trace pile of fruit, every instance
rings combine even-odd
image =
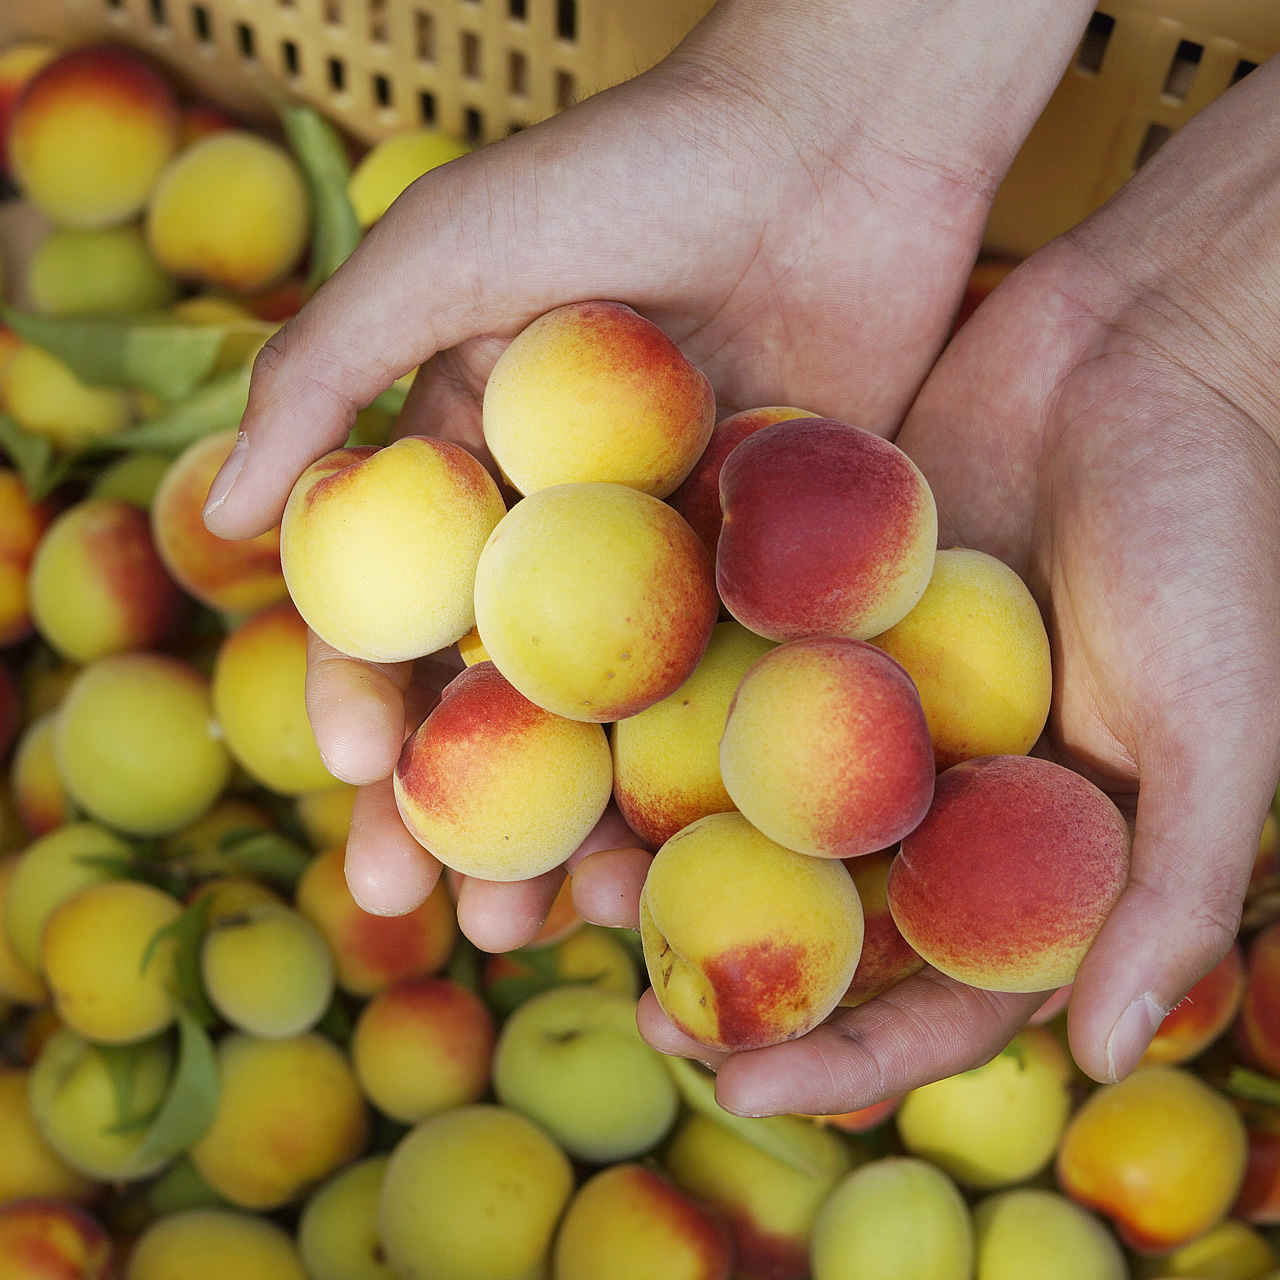
[[[1273,1277],[1280,1210],[1280,838],[1270,821],[1259,850],[1247,952],[1238,945],[1166,1020],[1141,1069],[1120,1085],[1095,1087],[1074,1069],[1052,1010],[987,1065],[850,1116],[741,1119],[719,1110],[705,1070],[655,1053],[637,1034],[633,1005],[647,976],[670,1018],[706,1044],[741,1050],[793,1037],[929,964],[989,990],[1046,990],[1066,982],[1125,882],[1129,835],[1108,798],[1075,775],[1028,755],[1049,710],[1049,646],[1031,594],[1000,562],[966,549],[939,550],[929,488],[904,454],[866,431],[785,406],[717,418],[708,382],[654,326],[618,303],[589,302],[545,315],[507,348],[485,394],[485,435],[506,489],[466,450],[418,436],[387,444],[402,389],[362,413],[348,447],[314,464],[295,489],[281,529],[241,544],[213,539],[198,514],[242,412],[251,356],[415,175],[462,148],[430,135],[401,138],[351,165],[346,145],[313,113],[290,108],[273,138],[177,95],[161,71],[127,50],[23,44],[0,52],[0,121],[21,206],[47,220],[0,329],[0,738],[8,763],[0,860],[0,1275],[4,1278],[351,1280],[952,1280]],[[654,855],[638,938],[578,919],[565,887],[535,942],[508,956],[483,956],[459,935],[447,877],[418,909],[394,919],[361,912],[342,875],[354,791],[328,775],[307,725],[303,694],[307,624],[344,653],[391,662],[456,645],[467,665],[403,749],[393,784],[405,825],[453,871],[502,881],[540,875],[570,855],[612,799]]]

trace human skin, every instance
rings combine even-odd
[[[1272,61],[1197,117],[1104,209],[1014,272],[964,328],[928,380],[897,440],[922,468],[939,500],[941,539],[995,553],[1029,582],[1049,620],[1057,689],[1045,750],[1090,775],[1137,814],[1131,880],[1076,975],[1069,1014],[1070,1043],[1078,1065],[1100,1082],[1123,1078],[1135,1066],[1164,1015],[1226,952],[1233,938],[1280,761],[1280,640],[1273,623],[1280,600],[1273,515],[1280,496],[1280,419],[1262,373],[1277,360],[1272,320],[1280,310],[1280,184],[1269,160],[1227,153],[1229,139],[1266,126],[1280,104],[1280,62]],[[1039,997],[983,996],[927,971],[803,1041],[724,1064],[718,1097],[732,1109],[820,1111],[894,1092],[907,1080],[935,1079],[972,1066],[1005,1042]],[[645,1026],[663,1049],[680,1043],[655,1021]]]
[[[223,537],[252,537],[277,521],[293,481],[309,463],[344,440],[358,408],[398,377],[424,362],[398,430],[434,432],[480,451],[480,402],[486,378],[507,341],[538,315],[570,301],[603,297],[626,303],[657,323],[711,379],[721,410],[796,403],[888,435],[897,425],[949,332],[995,187],[1071,56],[1091,8],[1082,0],[1034,0],[1012,7],[989,0],[960,0],[905,8],[858,0],[720,0],[708,18],[657,68],[527,131],[428,173],[383,217],[350,260],[258,357],[242,443],[211,489],[207,523]],[[354,823],[348,871],[364,906],[386,913],[408,909],[428,891],[439,869],[411,848],[384,787],[404,735],[411,668],[352,662],[314,645],[309,702],[317,739],[337,777],[373,786]],[[535,932],[560,881],[557,876],[495,888],[484,881],[462,891],[460,925],[483,948],[517,946]],[[639,853],[609,861],[630,885],[647,860]],[[595,880],[604,910],[617,901],[612,874]],[[869,307],[882,309],[875,324],[849,324]]]
[[[242,449],[212,490],[211,522],[223,533],[255,534],[276,518],[288,480],[345,432],[353,409],[420,358],[433,357],[410,411],[440,413],[444,432],[466,436],[475,394],[503,338],[570,290],[628,300],[662,323],[706,370],[723,404],[797,402],[887,432],[910,402],[939,345],[931,320],[959,295],[951,273],[974,246],[992,178],[1072,51],[1088,9],[954,4],[875,17],[860,3],[840,6],[835,21],[799,23],[790,5],[763,15],[746,0],[721,5],[674,60],[548,126],[443,170],[382,222],[355,262],[261,356]],[[1049,752],[1137,800],[1132,882],[1079,969],[1069,1030],[1075,1059],[1096,1080],[1126,1076],[1168,1009],[1224,954],[1234,934],[1264,812],[1280,770],[1280,583],[1271,549],[1280,490],[1280,421],[1266,389],[1280,300],[1276,167],[1264,149],[1233,146],[1241,135],[1267,137],[1280,95],[1280,63],[1259,68],[1172,139],[1114,201],[1011,275],[960,332],[913,403],[897,441],[923,470],[939,503],[942,545],[963,544],[997,555],[1027,580],[1049,619],[1057,691],[1046,744]],[[842,1111],[984,1061],[1034,1009],[1037,996],[985,996],[927,970],[807,1038],[725,1062],[717,1084],[722,1104],[744,1111]],[[655,277],[649,254],[631,252],[639,277],[608,253],[582,254],[583,236],[605,250],[610,233],[590,224],[599,203],[564,198],[589,176],[572,167],[540,196],[553,199],[534,255],[494,263],[467,247],[469,199],[483,202],[493,226],[539,206],[515,174],[543,148],[582,145],[594,194],[613,155],[635,172],[660,169],[665,201],[684,178],[666,126],[697,105],[688,147],[729,143],[733,216],[720,216],[719,193],[640,227],[607,210],[632,251],[685,216],[700,218]],[[352,690],[342,722],[318,716],[318,737],[342,736],[369,781],[387,768],[402,726],[396,674],[332,663],[321,683],[331,706]],[[840,46],[833,32],[852,36],[867,77],[829,101],[830,76],[777,76],[780,56],[803,68]],[[549,891],[546,884],[494,898],[463,927],[485,938]],[[421,286],[437,301],[433,322],[411,343],[374,345],[412,312]],[[743,212],[741,194],[766,150],[771,222]],[[787,168],[756,130],[799,138],[821,171]],[[640,859],[614,861],[598,901],[631,901]],[[439,283],[462,259],[490,286],[481,305]],[[877,325],[840,324],[844,305],[875,308],[891,284],[895,304]],[[462,217],[415,238],[417,195]],[[660,1047],[706,1056],[655,1021],[648,1006],[644,1025]],[[768,42],[768,105],[741,89],[766,70],[760,37]],[[785,244],[802,252],[811,272],[779,271]],[[395,904],[394,860],[385,878],[365,868]],[[900,287],[905,260],[920,272],[915,289]],[[732,125],[719,109],[738,86]],[[814,335],[839,334],[839,358]],[[979,51],[998,17],[1002,39]],[[838,237],[824,215],[860,234]],[[786,340],[764,344],[764,323]]]

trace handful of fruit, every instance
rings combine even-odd
[[[496,364],[483,400],[483,433],[499,474],[521,497],[508,511],[496,481],[461,447],[423,437],[327,454],[298,480],[281,523],[282,564],[292,598],[311,629],[340,651],[377,662],[416,659],[459,641],[472,661],[403,748],[393,785],[407,829],[447,867],[491,881],[532,878],[564,862],[600,818],[612,794],[635,831],[658,848],[641,899],[642,933],[650,978],[664,1012],[686,1033],[720,1050],[753,1049],[807,1033],[842,1003],[861,1002],[927,962],[955,978],[995,991],[1041,991],[1067,984],[1128,879],[1129,831],[1115,805],[1083,777],[1028,753],[1047,719],[1051,683],[1047,634],[1028,588],[998,560],[968,549],[938,550],[935,503],[924,476],[896,446],[858,427],[791,407],[762,408],[715,421],[710,383],[656,326],[617,302],[580,302],[541,316],[513,341]]]

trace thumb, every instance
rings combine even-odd
[[[1164,1016],[1227,952],[1235,936],[1265,813],[1274,790],[1277,765],[1274,750],[1257,750],[1258,739],[1243,741],[1241,717],[1217,723],[1198,722],[1194,744],[1184,734],[1143,753],[1130,880],[1076,975],[1069,1016],[1070,1042],[1076,1061],[1092,1078],[1109,1083],[1124,1077],[1137,1065]]]
[[[614,89],[535,127],[428,172],[401,195],[342,267],[263,348],[254,364],[249,397],[236,447],[211,487],[204,515],[209,528],[223,538],[249,538],[277,524],[294,481],[311,462],[344,442],[358,412],[395,381],[440,351],[482,334],[513,335],[538,315],[560,304],[598,296],[622,296],[644,283],[643,254],[631,255],[637,236],[600,190],[622,192],[625,185],[603,171],[629,162],[623,123],[645,104],[616,105]]]

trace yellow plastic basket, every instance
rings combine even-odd
[[[238,111],[261,116],[272,96],[310,102],[360,140],[370,141],[424,123],[473,141],[490,141],[548,116],[579,98],[639,73],[667,53],[710,6],[711,0],[381,0],[0,0],[0,38],[39,34],[66,40],[119,39],[147,49],[197,90]]]
[[[661,58],[710,6],[711,0],[0,0],[0,39],[39,34],[70,40],[117,38],[150,50],[194,88],[239,111],[262,116],[280,95],[315,104],[357,138],[369,141],[424,122],[472,140],[491,140],[548,116],[580,97],[629,77]],[[996,197],[986,236],[988,250],[1020,258],[1081,219],[1112,195],[1172,131],[1280,47],[1280,0],[1103,0],[1072,63]]]
[[[1280,51],[1280,0],[1102,0],[1073,61],[1002,184],[987,226],[987,249],[1022,258],[1084,218],[1113,195],[1176,129],[1269,56]]]

